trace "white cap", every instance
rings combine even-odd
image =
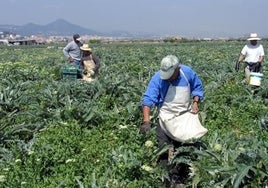
[[[160,74],[160,78],[164,80],[168,80],[173,74],[175,70],[178,66],[179,64],[179,60],[176,56],[172,55],[168,55],[162,59],[161,63]]]

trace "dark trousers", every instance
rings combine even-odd
[[[261,70],[261,64],[257,62],[256,63],[250,62],[246,62],[245,66],[248,66],[251,73],[252,72],[260,72]]]
[[[182,143],[175,140],[174,140],[167,135],[161,127],[159,123],[158,124],[156,130],[157,139],[158,143],[158,147],[161,148],[165,145],[172,144],[174,148],[175,149],[182,146]],[[194,146],[195,144],[196,143],[193,143],[189,144],[183,144],[183,146]],[[168,159],[168,153],[163,155],[162,159]]]
[[[187,164],[182,163],[178,164],[170,164],[168,163],[169,151],[167,151],[165,152],[159,156],[158,161],[158,162],[162,167],[163,168],[167,170],[169,174],[169,181],[173,181],[174,177],[175,176],[179,178],[178,182],[183,182],[187,179],[190,172],[189,167],[191,167]],[[175,152],[177,148],[184,146],[185,147],[194,147],[200,149],[200,148],[204,148],[206,147],[199,142],[191,143],[182,143],[172,139],[167,135],[165,133],[161,127],[159,123],[158,124],[156,130],[157,139],[158,143],[158,147],[161,148],[166,145],[172,144]],[[193,156],[191,157],[196,158],[197,156],[195,157]],[[186,155],[191,155],[190,153]],[[180,157],[178,156],[177,156],[175,157]]]

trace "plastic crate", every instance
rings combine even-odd
[[[63,79],[76,80],[78,77],[78,69],[76,67],[68,65],[69,66],[66,66],[62,67],[62,77]]]

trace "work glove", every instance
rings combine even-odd
[[[140,128],[140,134],[145,134],[149,132],[150,132],[151,128],[151,122],[150,121],[148,122],[143,122]]]
[[[237,61],[235,67],[236,72],[238,72],[240,67],[240,63],[241,62]]]
[[[260,72],[261,70],[261,62],[259,60],[256,64],[256,72]]]

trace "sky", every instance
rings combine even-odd
[[[261,37],[268,36],[268,26],[267,22],[268,14],[268,0],[1,0],[0,5],[0,24],[23,25],[30,23],[45,25],[53,22],[58,19],[63,19],[71,23],[93,30],[100,32],[125,31],[133,33],[141,33],[161,35],[172,35],[190,37],[242,37],[251,33],[257,33]]]

